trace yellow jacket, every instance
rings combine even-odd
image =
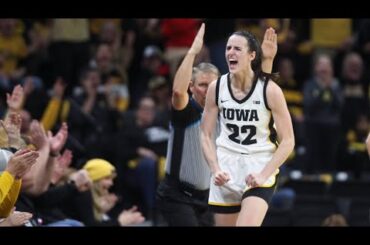
[[[11,211],[14,206],[19,194],[21,186],[21,180],[16,180],[9,172],[5,171],[0,175],[0,218],[3,218],[8,217]]]

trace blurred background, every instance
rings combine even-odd
[[[110,211],[112,217],[117,216],[121,209],[137,205],[140,211],[157,226],[154,194],[158,181],[162,178],[167,146],[172,81],[176,70],[189,48],[201,23],[206,22],[204,46],[195,63],[210,62],[217,66],[223,74],[228,72],[225,60],[226,38],[237,29],[251,31],[261,42],[266,28],[273,27],[278,35],[278,53],[274,62],[273,72],[280,72],[279,84],[283,90],[292,117],[296,140],[295,150],[281,169],[280,186],[265,220],[264,226],[285,226],[336,225],[369,226],[370,206],[370,163],[364,140],[370,130],[370,19],[154,19],[0,19],[0,117],[4,117],[7,109],[6,96],[18,84],[23,85],[25,98],[22,109],[22,131],[27,132],[31,120],[35,119],[41,122],[45,129],[56,132],[64,121],[68,124],[68,139],[65,147],[73,152],[71,167],[78,170],[91,158],[104,158],[114,165],[117,173],[112,190],[118,197],[117,205]],[[146,164],[141,164],[145,154]]]

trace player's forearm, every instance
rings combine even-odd
[[[220,170],[217,160],[216,147],[212,139],[213,139],[213,136],[202,130],[201,135],[201,142],[203,153],[208,164],[212,173],[214,173]]]
[[[262,58],[262,63],[261,68],[262,66],[262,71],[266,73],[270,73],[272,72],[273,64],[273,60],[275,59],[271,58]]]
[[[283,139],[278,147],[271,160],[262,171],[261,174],[267,178],[274,174],[277,169],[284,163],[291,153],[293,151],[295,143],[294,137],[290,137],[292,138]]]

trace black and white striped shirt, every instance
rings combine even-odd
[[[167,151],[166,173],[172,177],[182,182],[188,183],[198,190],[204,190],[209,189],[211,173],[203,154],[200,139],[200,127],[203,109],[193,98],[190,98],[188,104],[183,110],[179,111],[172,109],[170,128],[170,134]]]

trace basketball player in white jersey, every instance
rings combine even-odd
[[[210,209],[214,212],[216,225],[227,226],[260,226],[266,214],[270,200],[275,190],[279,168],[287,158],[294,148],[294,137],[291,119],[283,93],[279,86],[270,79],[271,75],[261,72],[261,47],[253,35],[248,32],[240,31],[232,34],[228,40],[225,53],[230,72],[222,76],[216,81],[211,83],[207,92],[206,101],[201,127],[201,136],[202,148],[212,173],[209,198]],[[220,121],[221,132],[214,143],[214,130],[218,116]],[[266,34],[271,43],[276,43],[276,33]]]
[[[201,50],[203,46],[203,38],[205,31],[205,25],[202,24],[197,34],[189,51],[183,60],[179,68],[174,79],[172,99],[171,120],[171,134],[168,146],[168,152],[166,166],[166,174],[164,179],[160,184],[157,191],[157,202],[158,208],[161,212],[164,219],[170,226],[208,226],[213,225],[213,214],[208,211],[208,197],[211,173],[201,149],[200,136],[200,123],[205,103],[208,86],[211,82],[219,77],[218,69],[209,63],[202,63],[193,68],[195,57]],[[263,43],[263,55],[262,70],[271,73],[274,58],[277,51],[277,44],[270,37],[275,34],[275,30],[269,27],[266,31]],[[189,87],[193,95],[187,94]]]

